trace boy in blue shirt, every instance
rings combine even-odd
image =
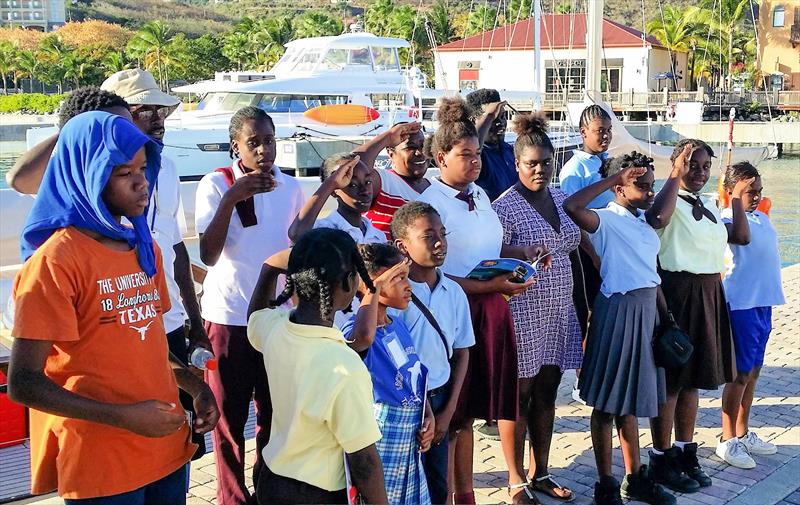
[[[428,369],[428,400],[435,416],[435,432],[432,448],[423,455],[423,464],[427,479],[431,502],[435,504],[447,503],[449,494],[447,485],[448,461],[452,463],[453,455],[449,453],[448,438],[450,423],[454,416],[466,374],[470,347],[474,345],[475,341],[467,297],[459,285],[442,274],[438,267],[443,264],[447,251],[446,232],[438,213],[431,205],[421,202],[411,202],[404,205],[395,213],[391,228],[397,246],[411,261],[409,268],[409,280],[415,298],[405,311],[390,311],[391,316],[402,320],[408,328],[415,348],[422,362]]]

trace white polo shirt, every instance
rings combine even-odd
[[[319,219],[314,223],[314,228],[329,228],[344,231],[350,235],[357,244],[378,243],[386,243],[386,235],[374,226],[369,219],[361,216],[361,222],[365,228],[363,232],[360,227],[353,227],[337,210],[333,210],[327,217]]]
[[[156,185],[153,189],[147,216],[147,221],[153,237],[159,246],[162,256],[164,273],[171,304],[171,310],[163,315],[165,330],[168,333],[182,327],[185,322],[186,316],[179,288],[175,280],[174,271],[174,263],[175,257],[174,246],[182,241],[182,234],[186,227],[180,195],[180,182],[176,166],[170,158],[162,157]]]
[[[750,241],[748,245],[740,245],[728,244],[728,250],[726,254],[728,269],[723,282],[727,300],[731,310],[741,310],[760,307],[781,305],[785,303],[781,278],[781,262],[778,247],[777,233],[768,216],[760,211],[746,212],[750,233]],[[722,211],[721,215],[724,223],[733,223],[732,209],[727,208]]]
[[[615,202],[610,202],[605,209],[594,210],[600,221],[598,228],[594,233],[590,233],[589,237],[601,261],[600,274],[602,278],[601,293],[608,297],[616,293],[624,294],[632,290],[660,285],[660,278],[657,272],[656,263],[660,245],[660,240],[654,229],[646,222],[644,212],[638,209],[636,217],[625,208]]]
[[[472,182],[466,191],[472,194],[476,208],[470,212],[468,203],[456,198],[459,191],[443,183],[437,178],[433,178],[430,185],[420,196],[418,200],[428,203],[437,210],[447,231],[448,250],[445,261],[441,268],[447,274],[459,277],[464,277],[483,260],[499,258],[502,246],[503,230],[499,219],[485,191]]]
[[[235,209],[231,218],[224,247],[216,264],[208,269],[208,273],[203,284],[203,295],[201,301],[202,316],[205,320],[219,324],[247,326],[247,308],[264,261],[272,255],[290,246],[288,231],[290,225],[302,207],[305,199],[299,184],[293,177],[283,174],[277,166],[273,166],[273,172],[277,185],[273,191],[254,195],[254,203],[257,225],[244,228]],[[197,232],[201,234],[205,232],[217,211],[223,195],[229,189],[223,173],[213,172],[202,177],[196,192],[195,221]],[[236,180],[244,175],[235,161],[232,166]],[[283,286],[278,286],[279,293]]]
[[[413,292],[430,311],[442,330],[447,340],[450,350],[472,347],[475,343],[475,339],[467,297],[460,286],[437,270],[438,282],[432,291],[426,283],[410,282]],[[418,355],[423,364],[428,368],[428,390],[444,386],[450,378],[450,367],[448,355],[440,336],[422,312],[412,302],[404,312],[388,308],[389,315],[393,318],[400,318],[407,326]]]

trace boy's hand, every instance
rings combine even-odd
[[[515,274],[511,273],[504,275],[499,275],[488,281],[485,281],[492,284],[492,291],[497,292],[509,297],[516,296],[526,291],[535,281],[534,277],[529,278],[525,283],[514,282]]]
[[[736,183],[732,191],[732,198],[741,199],[742,195],[748,191],[755,180],[754,176],[753,178],[742,179],[737,182]]]
[[[442,442],[448,435],[450,422],[451,422],[453,413],[446,410],[435,416],[434,427],[434,432],[433,443],[438,444]]]
[[[419,452],[423,453],[429,450],[433,442],[435,434],[435,416],[426,413],[421,429],[417,432],[417,440],[420,447]]]
[[[256,194],[270,192],[276,187],[276,182],[271,172],[249,172],[244,176],[239,178],[229,189],[227,193],[228,197],[237,203],[244,200],[248,199]]]
[[[385,294],[395,285],[408,277],[410,263],[410,259],[406,259],[388,269],[372,281],[378,295]]]
[[[176,405],[156,400],[149,400],[141,402],[119,406],[120,414],[120,427],[132,432],[146,437],[157,438],[167,436],[176,432],[187,420],[183,409],[175,407]]]
[[[334,190],[347,188],[351,182],[354,168],[360,162],[360,156],[355,156],[354,158],[343,163],[333,172],[329,178]]]
[[[500,116],[501,112],[502,113],[507,102],[504,101],[490,103],[485,105],[483,109],[483,114],[489,118],[493,120]]]
[[[533,244],[525,248],[524,253],[526,261],[533,263],[542,258],[537,267],[548,269],[552,262],[552,255],[548,255],[549,251],[545,245],[539,244]]]
[[[193,427],[194,431],[201,434],[207,433],[215,427],[219,419],[220,414],[216,400],[208,385],[204,385],[205,387],[193,399],[193,404],[195,412]]]
[[[389,130],[389,134],[386,145],[389,147],[395,147],[406,141],[412,136],[421,131],[422,124],[418,122],[411,122],[409,123],[404,123],[396,125]]]

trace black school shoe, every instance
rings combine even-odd
[[[676,498],[660,485],[654,482],[650,477],[647,465],[642,465],[638,473],[626,475],[621,485],[621,496],[627,499],[640,501],[654,505],[676,505]]]
[[[703,470],[700,465],[697,456],[698,443],[689,443],[684,445],[679,458],[683,471],[692,479],[699,483],[701,488],[712,486],[712,480]]]
[[[624,505],[620,493],[620,485],[614,477],[610,476],[602,476],[600,481],[595,483],[594,497],[594,505]]]
[[[663,455],[657,455],[650,451],[649,454],[649,474],[651,479],[655,482],[659,483],[672,490],[683,493],[692,493],[697,492],[700,488],[700,484],[685,473],[680,460],[681,456],[680,451],[677,447],[672,447],[665,451]]]

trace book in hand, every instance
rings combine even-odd
[[[521,283],[525,282],[536,273],[537,269],[536,264],[531,264],[524,261],[512,258],[501,258],[497,259],[482,260],[467,276],[467,278],[485,281],[501,275],[509,274],[513,274],[512,281]]]

